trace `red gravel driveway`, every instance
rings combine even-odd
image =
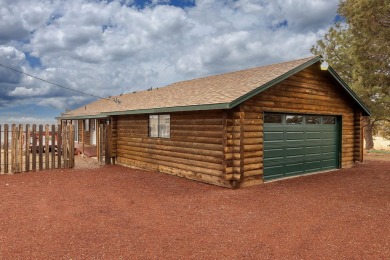
[[[390,259],[390,161],[368,161],[350,169],[296,178],[238,190],[231,190],[157,173],[131,169],[118,166],[107,166],[94,169],[60,170],[21,174],[0,177],[0,259],[127,259],[131,258],[188,259],[235,259],[239,258],[260,259]]]

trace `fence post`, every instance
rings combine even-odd
[[[28,124],[26,126],[25,135],[26,133],[25,148],[25,171],[28,172],[29,172],[30,168],[30,128]]]

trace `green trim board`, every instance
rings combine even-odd
[[[159,113],[176,112],[195,111],[208,110],[229,109],[229,103],[220,103],[218,104],[209,104],[199,105],[187,106],[169,107],[161,108],[143,109],[137,110],[119,111],[103,113],[101,113],[108,116],[115,115],[119,115],[144,114]]]

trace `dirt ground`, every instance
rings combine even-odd
[[[353,168],[274,182],[259,186],[236,190],[231,190],[157,173],[126,168],[119,166],[86,167],[75,170],[59,170],[0,176],[0,259],[127,259],[131,258],[154,259],[307,259],[390,259],[390,161],[367,161]]]

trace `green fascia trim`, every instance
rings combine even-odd
[[[78,116],[60,116],[55,118],[55,119],[64,120],[71,120],[92,119],[96,119],[107,118],[108,116],[102,113],[103,114],[94,115]]]
[[[212,104],[200,105],[186,106],[170,107],[158,108],[146,109],[134,110],[120,111],[101,113],[107,116],[116,115],[121,115],[142,114],[163,113],[175,112],[194,111],[207,110],[228,109],[229,107],[229,103],[221,103],[217,104]]]
[[[365,113],[362,114],[365,116],[371,116],[371,112],[370,111],[363,102],[357,95],[341,78],[334,69],[329,66],[328,69],[328,70],[330,73],[339,83],[348,93],[358,104],[362,109]]]
[[[317,56],[310,60],[293,69],[282,75],[270,81],[265,84],[260,86],[257,88],[238,98],[230,103],[229,108],[232,108],[242,103],[256,95],[277,84],[291,76],[312,65],[321,60],[321,57]]]

